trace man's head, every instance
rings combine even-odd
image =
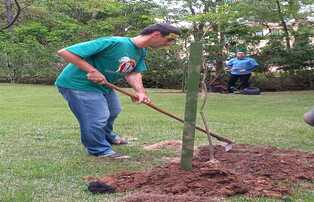
[[[239,59],[243,59],[246,55],[246,49],[242,47],[241,48],[237,48],[236,57]]]
[[[160,23],[152,25],[151,25],[143,29],[143,31],[139,34],[142,36],[149,36],[148,42],[149,40],[148,46],[153,48],[157,48],[170,45],[175,42],[177,38],[180,34],[180,30],[177,28],[167,23]]]

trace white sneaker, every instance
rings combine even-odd
[[[112,160],[117,159],[129,159],[130,157],[126,155],[124,155],[120,153],[115,152],[115,153],[108,155],[101,155],[97,157],[103,158],[114,159]]]

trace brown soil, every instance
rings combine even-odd
[[[172,162],[155,168],[150,171],[144,172],[123,172],[113,176],[108,176],[99,180],[115,187],[118,192],[133,191],[138,192],[131,196],[124,198],[124,201],[195,201],[212,201],[213,197],[226,197],[241,194],[248,196],[255,197],[261,196],[275,198],[281,198],[292,193],[293,184],[299,182],[303,181],[313,182],[314,178],[314,154],[298,151],[268,147],[256,146],[239,144],[234,146],[232,150],[228,152],[224,151],[222,146],[215,146],[215,156],[219,163],[209,163],[208,147],[201,147],[194,158],[192,171],[185,171],[180,168],[180,164]]]
[[[182,142],[177,140],[167,140],[165,141],[164,141],[150,145],[144,146],[144,150],[155,150],[166,149],[170,149],[177,150],[177,151],[181,150]]]

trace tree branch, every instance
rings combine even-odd
[[[6,26],[2,28],[0,28],[0,31],[2,31],[11,27],[17,20],[21,12],[21,8],[19,2],[16,0],[14,0],[15,3],[17,8],[17,12],[15,16],[11,22]]]

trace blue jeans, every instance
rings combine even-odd
[[[59,92],[60,92],[68,103],[71,110],[74,114],[78,121],[80,125],[81,139],[82,144],[86,147],[88,153],[95,156],[104,155],[109,155],[115,153],[112,149],[111,144],[118,138],[119,138],[117,134],[113,132],[113,124],[118,115],[121,111],[121,106],[118,97],[114,91],[109,93],[95,92],[83,91],[60,87],[58,87]]]

